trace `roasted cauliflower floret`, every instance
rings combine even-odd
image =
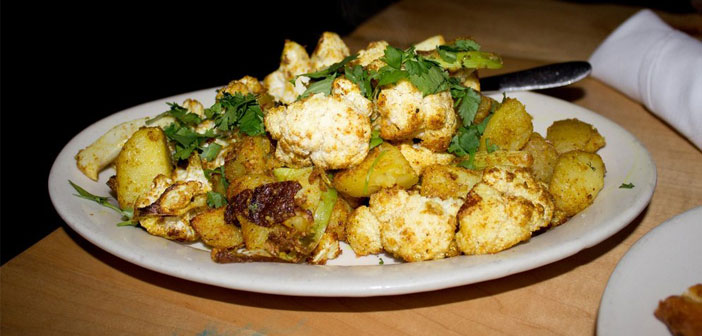
[[[340,62],[346,57],[350,55],[349,49],[337,33],[330,32],[324,32],[318,41],[316,48],[311,55],[310,60],[313,71],[318,71],[328,67],[333,64]]]
[[[287,104],[293,103],[297,98],[301,94],[306,90],[306,84],[309,83],[309,78],[303,76],[296,79],[294,84],[289,82],[297,76],[310,72],[312,68],[309,56],[305,48],[293,41],[286,40],[283,50],[279,69],[270,74],[264,78],[263,84],[268,93],[277,101]]]
[[[467,255],[494,253],[504,250],[530,238],[532,232],[549,225],[553,215],[554,207],[552,199],[545,186],[535,178],[524,168],[495,167],[484,170],[482,181],[474,186],[458,214],[460,228],[456,235],[456,241],[460,250]]]
[[[347,241],[357,255],[362,256],[379,253],[383,251],[380,231],[381,227],[380,223],[367,206],[360,206],[354,210],[348,220],[347,228]]]
[[[312,164],[323,169],[342,169],[360,163],[368,153],[371,131],[370,116],[372,104],[360,95],[360,90],[352,83],[344,78],[338,78],[332,86],[350,88],[346,91],[334,90],[330,96],[320,93],[286,106],[272,108],[264,118],[265,125],[271,136],[278,141],[275,156],[283,163],[294,166],[308,166]]]
[[[351,65],[360,65],[370,70],[377,71],[381,68],[387,64],[381,59],[384,55],[385,50],[389,44],[385,41],[375,41],[370,43],[366,48],[358,51],[358,56],[355,60],[351,62]]]
[[[212,190],[210,183],[206,178],[198,155],[194,154],[189,158],[187,167],[174,170],[171,176],[158,175],[154,179],[150,189],[139,197],[135,203],[135,218],[139,220],[140,225],[146,229],[150,234],[160,236],[168,239],[182,241],[195,241],[200,237],[190,225],[190,220],[206,209],[206,193]]]
[[[436,153],[428,149],[417,144],[402,144],[398,146],[402,154],[409,163],[415,172],[419,175],[421,175],[426,167],[436,164],[446,165],[451,163],[455,159],[454,155],[447,153]]]
[[[425,197],[414,191],[408,192],[398,187],[385,189],[372,195],[369,204],[370,210],[381,224],[381,241],[384,249],[396,256],[410,262],[445,258],[449,254],[456,227],[456,215],[461,206],[462,201],[455,199],[442,200],[436,197]]]
[[[239,93],[243,95],[252,94],[258,95],[262,93],[266,90],[261,83],[255,77],[249,76],[245,76],[240,79],[229,82],[226,86],[221,89],[217,91],[216,99],[221,99],[224,95],[224,93],[228,93],[232,95]]]
[[[402,80],[396,84],[380,91],[377,101],[377,105],[380,116],[380,134],[382,138],[389,140],[397,140],[420,139],[422,146],[436,152],[445,151],[458,127],[458,119],[453,107],[453,101],[449,92],[445,91],[434,94],[423,96],[422,92],[407,80]]]
[[[446,41],[443,35],[435,35],[424,40],[414,45],[416,51],[430,51],[435,50],[438,46],[446,44]]]

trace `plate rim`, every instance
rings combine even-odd
[[[523,255],[514,258],[506,271],[498,272],[493,268],[505,268],[498,262],[487,266],[483,265],[476,274],[466,275],[464,270],[458,267],[446,272],[443,279],[424,279],[419,282],[373,286],[368,284],[343,288],[328,288],[310,285],[309,279],[299,278],[295,283],[305,285],[300,287],[286,285],[273,287],[261,282],[246,284],[203,277],[172,269],[169,263],[157,264],[130,251],[126,252],[113,244],[107,244],[85,228],[74,222],[75,218],[63,205],[70,198],[63,194],[59,194],[59,183],[68,183],[59,173],[63,164],[71,163],[75,170],[74,149],[79,139],[98,128],[110,128],[126,115],[152,105],[156,106],[164,102],[182,99],[214,92],[215,87],[172,96],[137,105],[103,118],[87,127],[72,138],[63,148],[53,163],[49,176],[49,192],[52,203],[57,212],[70,228],[87,240],[109,253],[136,265],[165,274],[197,282],[233,289],[272,294],[311,296],[377,296],[403,294],[436,290],[485,281],[503,277],[539,267],[571,256],[586,248],[596,245],[627,226],[649,203],[657,182],[657,168],[648,150],[633,134],[609,119],[577,104],[534,92],[510,92],[509,97],[528,96],[542,100],[549,104],[565,104],[617,129],[619,133],[631,139],[634,146],[644,154],[643,158],[650,170],[649,183],[638,190],[639,195],[633,205],[616,217],[617,221],[601,230],[576,240],[562,243],[558,255],[542,253]],[[455,264],[461,258],[480,258],[481,256],[460,256],[441,260],[396,265],[372,266],[328,266],[275,264],[283,270],[305,267],[312,271],[310,275],[318,275],[327,273],[319,269],[352,267],[376,273],[379,268],[397,276],[397,269],[401,267],[413,270],[426,269],[428,264]],[[199,253],[207,255],[207,259],[211,265],[195,265],[194,269],[211,273],[212,265],[217,265],[225,269],[234,268],[212,262],[207,253]],[[235,264],[244,270],[261,271],[254,262],[250,264]],[[494,255],[507,256],[514,253],[509,249]],[[514,261],[520,262],[522,258],[530,260],[528,264],[514,265]]]

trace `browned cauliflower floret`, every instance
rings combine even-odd
[[[485,170],[481,182],[475,185],[468,195],[465,203],[458,214],[460,229],[456,234],[456,241],[460,250],[466,254],[483,254],[499,252],[531,237],[531,233],[543,227],[548,226],[553,215],[554,207],[551,197],[544,185],[533,177],[526,168],[520,168],[494,167]]]
[[[456,199],[449,199],[445,200],[435,197],[425,197],[414,191],[409,192],[398,187],[389,189],[384,189],[372,195],[369,204],[370,210],[381,224],[381,239],[383,247],[386,251],[406,261],[411,262],[444,258],[449,254],[456,227],[456,215],[463,201]]]
[[[174,170],[171,176],[158,175],[154,179],[150,190],[140,196],[135,203],[135,214],[141,226],[145,228],[150,234],[173,240],[184,241],[196,241],[199,237],[196,232],[190,225],[190,220],[206,208],[206,194],[213,189],[204,174],[203,168],[198,154],[194,154],[189,158],[187,167]]]
[[[239,93],[243,95],[252,94],[257,95],[263,93],[265,89],[261,83],[255,77],[249,76],[245,76],[240,79],[231,81],[223,88],[217,91],[216,99],[221,99],[224,95],[224,93],[228,93],[232,95]]]
[[[402,80],[396,84],[380,91],[377,101],[377,105],[380,116],[380,134],[383,139],[394,140],[420,139],[422,146],[436,152],[445,151],[458,127],[458,119],[453,107],[453,102],[449,90],[425,96],[409,80]]]
[[[312,68],[309,56],[305,48],[293,41],[286,40],[283,50],[279,69],[265,77],[263,83],[268,93],[277,101],[287,104],[293,103],[297,98],[301,94],[306,90],[306,85],[309,81],[309,77],[298,77],[293,85],[290,81],[297,76],[310,72]]]
[[[324,32],[318,41],[316,48],[311,55],[310,60],[313,71],[316,71],[324,69],[335,63],[340,62],[346,57],[350,55],[349,49],[337,33],[330,32]]]
[[[283,163],[295,166],[308,166],[312,164],[323,169],[342,169],[360,163],[368,153],[371,130],[370,115],[372,107],[371,102],[361,95],[358,87],[345,78],[337,78],[333,85],[332,95],[326,96],[322,92],[289,105],[270,109],[264,119],[266,128],[274,139],[278,140],[275,156]]]
[[[347,229],[347,241],[357,255],[361,256],[380,253],[383,249],[381,239],[381,224],[367,206],[360,206],[354,210],[348,220]]]
[[[385,41],[376,41],[370,43],[366,48],[358,51],[358,56],[355,60],[351,62],[351,65],[360,65],[368,69],[373,71],[377,71],[381,68],[387,64],[380,58],[383,58],[385,50],[389,44]]]
[[[450,163],[455,159],[454,155],[447,153],[437,153],[430,150],[417,144],[409,145],[411,144],[402,144],[398,146],[402,154],[409,163],[415,172],[419,175],[421,175],[426,167],[436,164],[446,165]]]

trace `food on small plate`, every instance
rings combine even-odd
[[[681,295],[673,295],[660,302],[654,313],[656,317],[664,323],[673,335],[687,336],[690,335],[702,335],[702,284],[696,284]]]
[[[341,254],[341,243],[347,243],[357,256],[388,253],[402,261],[415,262],[465,255],[496,253],[529,240],[534,233],[563,223],[593,203],[604,184],[605,166],[597,152],[606,142],[594,126],[575,119],[555,121],[545,136],[534,131],[532,112],[515,98],[494,99],[481,94],[478,70],[500,68],[503,62],[495,53],[486,52],[471,38],[446,39],[438,34],[403,50],[381,40],[353,54],[337,34],[325,31],[312,53],[293,41],[285,41],[279,67],[262,80],[249,76],[233,80],[216,92],[214,104],[206,106],[194,99],[169,103],[166,109],[116,126],[76,155],[77,168],[93,181],[104,168],[114,164],[116,174],[107,181],[119,206],[112,205],[108,197],[96,196],[73,184],[80,196],[117,210],[123,217],[119,225],[136,227],[150,234],[180,242],[201,242],[211,249],[211,258],[218,263],[263,261],[323,264]]]

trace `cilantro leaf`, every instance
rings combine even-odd
[[[214,142],[213,142],[208,145],[210,146],[205,147],[200,155],[201,158],[206,161],[213,161],[217,156],[222,148],[222,146]]]
[[[265,134],[265,128],[263,120],[264,118],[263,112],[258,104],[248,107],[238,122],[240,131],[250,136],[255,136]]]
[[[315,82],[308,86],[308,88],[297,99],[302,99],[314,94],[319,93],[323,93],[326,95],[331,95],[332,84],[336,77],[336,72],[322,80]]]
[[[207,194],[207,199],[206,201],[209,207],[214,208],[220,208],[227,205],[228,204],[226,198],[223,194],[217,192],[211,191],[210,190]]]
[[[135,226],[138,222],[133,219],[134,214],[133,209],[129,208],[122,209],[117,206],[112,204],[108,201],[108,197],[101,196],[97,196],[88,192],[84,189],[73,182],[69,180],[69,184],[78,192],[75,196],[89,200],[98,203],[98,204],[116,211],[117,212],[122,215],[123,222],[118,223],[117,225],[120,226],[130,225]]]
[[[633,189],[635,187],[633,183],[623,183],[618,187],[621,189]]]
[[[312,79],[318,79],[327,77],[330,75],[334,74],[341,69],[345,67],[345,65],[358,57],[358,54],[354,54],[344,58],[342,61],[335,63],[324,69],[316,72],[303,74],[295,77],[299,77],[304,76],[308,77]]]
[[[392,84],[400,81],[401,80],[409,77],[409,74],[405,71],[397,69],[388,66],[384,66],[386,67],[381,68],[378,74],[378,82],[375,87],[381,87],[385,85]]]
[[[396,69],[401,69],[403,61],[405,52],[402,50],[388,45],[384,52],[384,56],[381,60],[385,62],[389,67]]]
[[[476,42],[472,40],[468,39],[458,39],[453,43],[449,45],[442,45],[437,47],[437,50],[442,50],[452,52],[480,51],[480,45]]]
[[[373,92],[371,81],[371,77],[373,76],[360,65],[355,65],[353,68],[349,67],[345,67],[345,77],[350,80],[354,83],[359,86],[362,95],[364,95],[367,99],[372,100]]]
[[[462,85],[459,80],[455,78],[450,78],[450,88],[452,97],[454,101],[454,106],[461,119],[465,128],[471,125],[479,107],[482,97],[479,93],[472,89]]]
[[[176,103],[166,103],[170,106],[169,110],[162,113],[157,116],[146,121],[146,125],[150,124],[159,119],[166,116],[171,116],[180,122],[184,124],[194,126],[202,122],[202,119],[197,114],[189,112],[186,108],[181,106]]]
[[[380,137],[380,133],[378,130],[374,130],[371,132],[371,136],[369,150],[374,148],[384,142],[384,140]]]

